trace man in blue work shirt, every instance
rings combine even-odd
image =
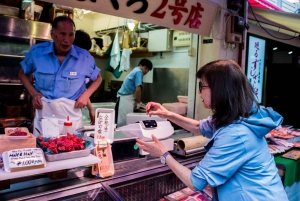
[[[24,86],[28,91],[32,98],[32,104],[36,111],[34,123],[34,128],[41,128],[40,118],[50,117],[54,115],[58,118],[58,122],[63,122],[66,118],[66,116],[70,116],[73,123],[73,129],[81,127],[82,121],[82,114],[81,109],[86,106],[90,96],[100,85],[102,81],[100,70],[96,65],[94,59],[89,52],[81,48],[72,45],[75,38],[75,33],[76,29],[73,20],[65,16],[58,16],[52,23],[51,36],[54,42],[46,42],[34,45],[28,53],[23,61],[20,63],[22,67],[19,73],[19,77]],[[93,82],[87,89],[85,81],[87,77]],[[35,84],[33,85],[29,77],[33,72],[35,79]],[[60,134],[63,126],[60,123]],[[38,135],[35,130],[33,134]]]
[[[117,127],[120,127],[126,125],[126,118],[127,114],[132,113],[134,110],[134,106],[136,102],[136,109],[139,109],[141,104],[141,93],[143,77],[145,75],[153,68],[153,65],[151,61],[147,59],[143,59],[139,61],[139,65],[132,70],[126,77],[121,87],[118,91],[117,93],[117,97],[118,97],[115,109],[116,111],[116,118],[115,120],[117,124]]]

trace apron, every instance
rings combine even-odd
[[[118,97],[120,98],[119,103],[117,118],[117,127],[120,127],[126,125],[126,120],[127,114],[132,113],[133,113],[134,108],[135,98],[134,94],[130,94],[132,95],[125,95]]]
[[[41,100],[42,101],[43,109],[36,109],[34,121],[34,126],[33,133],[36,137],[40,135],[36,130],[35,128],[42,132],[42,126],[41,119],[44,118],[55,118],[58,120],[59,130],[59,134],[63,134],[63,129],[64,123],[67,119],[68,115],[73,124],[73,130],[75,130],[82,127],[82,112],[80,108],[74,108],[75,102],[76,101],[64,98],[61,98],[53,100],[46,99],[44,96]]]

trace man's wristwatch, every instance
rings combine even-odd
[[[161,163],[165,165],[166,163],[166,157],[171,153],[168,152],[166,152],[160,157]]]

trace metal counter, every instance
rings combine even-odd
[[[172,193],[185,187],[185,185],[170,171],[169,167],[161,164],[159,158],[151,158],[151,156],[130,160],[115,162],[115,173],[112,177],[104,178],[98,178],[91,175],[91,167],[80,167],[68,170],[66,179],[51,180],[46,174],[10,180],[10,189],[0,190],[0,200],[82,200],[116,200],[120,201],[125,200],[158,200],[165,195]],[[188,158],[183,158],[173,155],[177,161],[189,168],[195,167],[203,157],[203,152]]]

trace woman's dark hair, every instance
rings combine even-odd
[[[88,52],[91,48],[92,44],[91,39],[88,33],[87,33],[83,30],[77,30],[75,34],[75,38],[73,44],[74,45],[75,45],[79,47],[87,50]]]
[[[216,60],[205,65],[199,69],[196,75],[198,79],[205,79],[211,91],[211,108],[213,112],[212,118],[215,125],[217,129],[223,126],[225,126],[231,123],[235,120],[239,120],[239,117],[245,118],[249,117],[252,113],[257,111],[252,111],[253,104],[256,104],[258,110],[259,105],[255,97],[253,88],[250,83],[247,79],[241,68],[235,61],[231,60]]]
[[[152,70],[153,66],[152,62],[150,60],[143,58],[145,59],[141,59],[138,65],[146,66],[150,71]]]
[[[74,28],[76,27],[74,21],[70,18],[66,16],[59,16],[55,18],[51,24],[52,25],[52,29],[57,28],[57,24],[60,22],[64,21],[71,22],[73,24]]]

